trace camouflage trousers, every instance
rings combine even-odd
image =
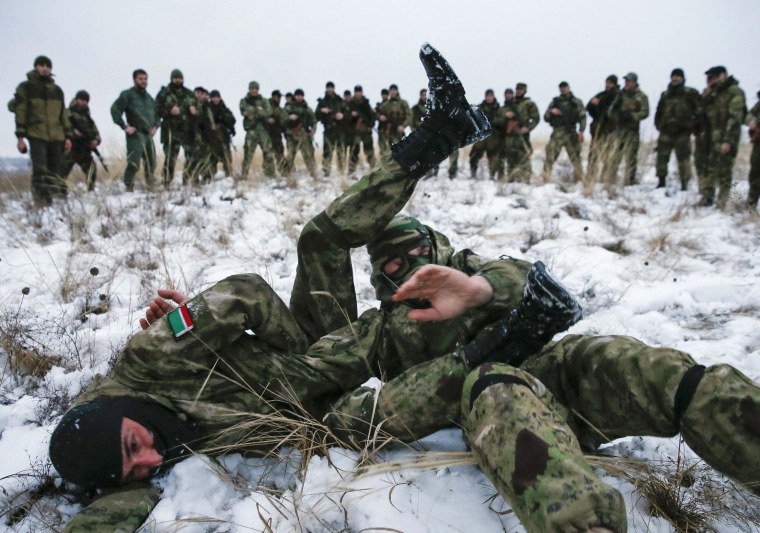
[[[532,171],[530,157],[532,153],[532,148],[528,139],[525,135],[518,133],[513,133],[504,136],[503,152],[502,157],[506,159],[507,169],[507,177],[509,182],[518,182],[529,183],[532,175]]]
[[[284,146],[282,133],[270,133],[269,134],[272,146],[275,161],[278,171],[282,173],[285,159],[285,146]]]
[[[351,145],[350,160],[347,173],[352,174],[355,170],[359,160],[360,151],[363,149],[366,160],[370,166],[374,166],[375,162],[375,153],[371,129],[364,131],[356,131],[351,140]]]
[[[640,143],[640,137],[638,129],[634,130],[626,129],[619,129],[610,135],[609,141],[606,145],[606,152],[599,155],[603,158],[602,179],[604,183],[612,185],[618,183],[617,174],[621,162],[625,163],[624,185],[633,185],[637,183],[636,179],[638,155]]]
[[[750,159],[750,169],[748,178],[749,184],[748,202],[749,206],[757,206],[760,198],[760,142],[755,142],[753,146]]]
[[[332,166],[333,153],[337,154],[336,155],[338,170],[342,173],[345,168],[345,149],[344,136],[337,126],[330,129],[325,129],[323,137],[323,148],[322,169],[325,176],[329,176]]]
[[[225,176],[233,176],[232,163],[232,156],[229,139],[225,138],[226,139],[216,139],[211,146],[211,159],[210,163],[212,175],[215,174],[219,164],[222,163]]]
[[[721,142],[714,142],[710,148],[707,163],[707,167],[705,185],[702,192],[703,198],[706,202],[711,203],[715,201],[718,206],[724,208],[729,198],[732,185],[732,173],[737,153],[737,146],[731,145],[728,153],[721,153]]]
[[[247,129],[244,151],[244,156],[241,173],[241,179],[247,179],[249,174],[251,164],[257,147],[261,147],[263,159],[263,168],[265,177],[274,177],[275,172],[274,157],[270,137],[263,126],[256,126],[248,131]]]
[[[190,160],[192,156],[193,148],[193,144],[182,139],[187,136],[178,132],[174,132],[171,131],[166,135],[170,140],[162,144],[165,158],[162,173],[164,186],[168,186],[173,181],[176,164],[181,147],[184,151],[185,161],[183,172],[183,183],[186,183],[190,177]]]
[[[545,180],[550,180],[553,166],[560,154],[562,148],[565,148],[574,170],[574,180],[579,181],[583,179],[583,173],[581,159],[581,148],[578,133],[574,130],[563,128],[555,128],[546,147],[546,157],[543,172]]]
[[[313,139],[307,132],[302,129],[301,130],[288,136],[287,152],[283,166],[283,174],[287,176],[291,175],[295,165],[295,159],[299,150],[309,173],[312,177],[316,178],[317,174],[314,153]]]
[[[481,158],[485,155],[487,156],[490,179],[495,178],[499,170],[501,151],[501,142],[498,135],[494,134],[487,138],[474,144],[471,149],[469,157],[470,170],[472,178],[476,178],[478,164]]]
[[[87,187],[88,191],[94,190],[97,171],[97,167],[93,159],[91,150],[86,147],[78,147],[75,143],[71,150],[65,156],[64,168],[61,176],[69,176],[75,164],[78,165],[86,177]]]
[[[686,190],[691,176],[691,142],[689,133],[678,135],[672,135],[665,133],[660,133],[657,143],[656,150],[657,157],[656,162],[656,175],[663,184],[668,174],[668,164],[671,152],[675,151],[676,158],[678,163],[678,169],[682,190]]]

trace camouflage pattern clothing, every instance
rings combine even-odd
[[[156,163],[155,149],[152,138],[151,130],[159,127],[159,120],[154,99],[145,89],[135,86],[121,93],[111,107],[111,116],[114,123],[124,130],[128,125],[137,129],[132,135],[126,135],[127,149],[127,165],[124,177],[124,182],[128,189],[134,187],[134,178],[140,167],[141,161],[144,165],[144,176],[149,187],[153,186],[155,180],[154,175]]]
[[[553,99],[549,105],[544,115],[544,120],[552,126],[553,130],[546,148],[546,158],[543,171],[545,179],[550,179],[553,167],[562,149],[565,148],[574,170],[574,181],[583,180],[583,173],[581,159],[581,146],[579,136],[584,132],[586,125],[586,112],[583,102],[569,91],[565,96],[561,94]],[[554,109],[559,110],[559,115],[552,113]]]
[[[377,112],[379,123],[379,135],[382,137],[389,147],[400,141],[404,134],[398,131],[401,127],[405,128],[411,125],[412,115],[411,110],[406,100],[397,95],[394,97],[389,97],[389,99],[381,104]],[[381,116],[386,117],[386,120],[381,120]]]
[[[696,130],[700,103],[700,96],[698,91],[681,83],[676,86],[671,83],[661,95],[657,107],[654,119],[655,126],[660,133],[658,138],[656,150],[657,154],[656,173],[661,186],[665,185],[668,168],[668,164],[671,152],[675,151],[682,190],[687,190],[688,184],[691,177],[691,134]]]
[[[216,137],[214,119],[208,101],[202,98],[195,101],[195,113],[191,115],[193,127],[192,149],[187,162],[189,168],[188,181],[183,180],[183,184],[190,182],[197,184],[201,182],[209,182],[213,176],[212,170],[214,157],[212,150]]]
[[[160,140],[162,144],[165,157],[162,173],[164,186],[168,186],[173,181],[176,164],[180,148],[184,150],[185,162],[183,170],[183,183],[187,183],[190,178],[190,164],[195,141],[194,120],[190,109],[195,107],[196,101],[193,92],[182,84],[171,83],[166,86],[162,86],[156,97],[156,111],[161,121],[161,129]]]
[[[218,105],[212,101],[208,104],[214,126],[211,144],[211,166],[214,173],[215,173],[219,163],[222,163],[225,176],[233,176],[231,145],[231,138],[236,134],[235,129],[236,119],[232,112],[221,99]]]
[[[383,123],[378,122],[377,128],[378,146],[379,154],[380,158],[389,154],[390,152],[390,146],[386,137],[382,133]],[[376,117],[379,117],[380,113],[380,108],[388,99],[387,95],[384,95],[382,100],[376,104],[374,109]]]
[[[363,149],[365,157],[369,166],[372,167],[375,163],[375,153],[372,132],[375,121],[375,114],[367,98],[362,95],[360,99],[355,96],[348,103],[348,114],[352,130],[350,156],[350,160],[348,168],[348,174],[354,174],[358,163],[360,151]]]
[[[617,116],[609,112],[612,105],[617,99],[620,91],[618,85],[614,86],[597,94],[589,100],[586,109],[592,120],[590,128],[591,140],[588,159],[587,174],[589,181],[593,183],[597,181],[597,176],[600,163],[606,158],[613,144],[613,134],[617,128]]]
[[[246,134],[244,153],[241,175],[241,179],[247,179],[256,148],[260,146],[262,151],[264,176],[273,177],[275,172],[274,156],[270,136],[266,128],[269,119],[274,117],[268,100],[259,94],[255,96],[248,94],[240,102],[240,111],[244,118],[243,123]]]
[[[705,112],[708,99],[710,98],[710,87],[705,87],[700,95],[695,127],[694,160],[694,164],[698,181],[698,186],[700,194],[704,200],[706,197],[706,189],[708,189],[710,184],[708,178],[708,165],[711,148],[711,141],[709,133],[709,123]]]
[[[426,101],[420,100],[419,99],[418,103],[411,107],[411,119],[410,126],[412,130],[417,129],[421,124],[424,116],[426,112]]]
[[[490,179],[496,178],[499,171],[499,167],[501,162],[502,140],[499,134],[495,133],[485,139],[477,142],[471,148],[469,159],[471,178],[476,178],[478,164],[483,155],[487,156]],[[490,104],[484,99],[478,107],[487,117],[494,131],[503,130],[505,123],[505,118],[500,105],[495,98]]]
[[[703,192],[704,200],[708,203],[715,201],[720,208],[725,207],[729,196],[732,183],[732,172],[738,149],[741,131],[746,112],[746,103],[744,91],[740,88],[738,82],[734,77],[730,76],[713,87],[705,102],[705,110],[709,131],[710,144],[707,168],[707,184]],[[721,149],[724,144],[728,145],[728,151],[724,154]],[[718,191],[716,199],[716,188]]]
[[[749,112],[747,116],[746,123],[750,128],[750,140],[752,144],[752,150],[750,160],[750,169],[748,178],[749,182],[749,190],[747,203],[749,207],[757,207],[760,196],[760,101],[758,101]]]
[[[610,184],[617,184],[617,172],[621,162],[625,159],[625,166],[624,185],[631,185],[636,184],[637,163],[640,141],[639,126],[640,122],[649,116],[649,107],[648,98],[637,85],[633,88],[621,90],[607,112],[611,118],[610,123],[616,124],[616,128],[612,136],[609,151],[605,156],[602,174],[604,182]]]
[[[325,176],[329,176],[331,170],[333,154],[335,151],[339,169],[345,168],[345,161],[343,157],[345,154],[345,150],[343,130],[343,123],[345,111],[345,104],[341,96],[334,92],[330,94],[326,92],[322,98],[318,99],[315,114],[315,118],[323,124],[324,131],[323,136],[323,146],[322,169]]]
[[[271,111],[271,116],[275,122],[266,124],[266,128],[269,135],[276,165],[278,171],[282,173],[285,160],[285,147],[283,141],[283,124],[284,111],[278,102],[271,98],[269,100]]]
[[[507,177],[510,182],[518,181],[528,183],[532,173],[530,161],[532,150],[529,140],[529,134],[522,133],[521,129],[525,127],[532,129],[536,127],[539,118],[538,111],[534,103],[528,97],[523,97],[521,105],[517,98],[505,102],[501,109],[504,117],[504,126],[502,138],[503,144],[502,156],[507,162]],[[529,111],[532,115],[524,114]]]
[[[49,205],[54,195],[65,195],[67,191],[64,171],[64,141],[73,137],[66,109],[63,92],[51,76],[42,78],[35,69],[27,73],[27,80],[17,86],[14,97],[15,107],[15,134],[18,139],[28,138],[30,155],[32,163],[31,190],[35,204],[42,206]]]
[[[101,139],[96,125],[90,114],[89,106],[78,105],[75,98],[70,104],[68,110],[72,131],[72,148],[66,156],[66,161],[63,176],[68,176],[76,163],[86,176],[88,191],[94,190],[96,178],[96,165],[93,159],[91,146],[92,142],[100,143]]]
[[[317,177],[316,165],[314,155],[313,136],[316,126],[316,118],[314,113],[305,101],[300,102],[294,101],[284,107],[282,123],[288,142],[288,148],[284,166],[284,175],[291,176],[294,167],[296,155],[300,151],[309,173],[313,178]],[[297,115],[293,120],[290,115]]]

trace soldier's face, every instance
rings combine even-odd
[[[605,83],[605,90],[608,91],[612,90],[615,86],[615,83],[611,80],[606,80]]]
[[[249,95],[254,97],[259,95],[259,88],[255,87],[251,87],[250,89],[249,87]]]
[[[624,85],[626,90],[630,90],[634,89],[637,85],[636,81],[630,79],[626,79],[625,81],[625,85]]]
[[[675,75],[671,77],[671,83],[674,85],[678,85],[683,84],[684,80],[683,76]]]
[[[180,86],[183,85],[184,81],[185,80],[181,77],[174,77],[176,78],[171,78],[171,83],[176,86]]]
[[[148,83],[148,76],[145,74],[139,74],[135,77],[134,82],[134,84],[138,87],[144,89],[147,87]]]
[[[525,95],[526,91],[526,89],[520,88],[516,88],[516,91],[515,96],[519,98]]]
[[[363,96],[363,92],[361,91],[355,91],[354,94],[354,99],[359,100],[361,100]]]
[[[204,101],[204,93],[201,91],[194,91],[194,95],[196,100],[199,101]]]
[[[564,86],[560,87],[560,94],[564,96],[568,94],[570,91],[569,87],[567,86]]]
[[[389,90],[390,97],[394,97],[394,98],[398,96],[398,89],[394,89],[396,88]]]
[[[302,103],[304,99],[304,95],[298,94],[299,95],[295,95],[294,98],[297,103]]]
[[[488,104],[492,104],[493,103],[495,98],[494,97],[493,93],[487,93],[485,96],[485,100]]]
[[[271,99],[274,104],[279,107],[281,99],[281,97],[279,96],[272,96],[272,98]]]
[[[121,432],[122,474],[122,483],[151,477],[163,461],[163,457],[156,451],[152,434],[145,426],[126,417],[122,419]]]
[[[333,87],[326,87],[326,94],[330,95],[331,96],[333,95],[335,91]]]
[[[420,101],[424,103],[426,103],[427,99],[427,92],[423,92],[421,93],[420,94]]]
[[[51,74],[52,68],[49,66],[45,64],[39,64],[35,66],[35,70],[37,74],[41,77],[46,78],[51,76]]]
[[[510,91],[506,92],[504,94],[505,101],[509,101],[513,99],[514,95],[514,93]]]
[[[88,108],[89,104],[88,100],[79,99],[75,99],[75,102],[77,105],[86,109]]]
[[[210,98],[213,104],[218,106],[221,101],[221,97],[219,96],[214,96]]]

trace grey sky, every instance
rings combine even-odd
[[[446,56],[464,82],[472,103],[480,103],[485,88],[493,87],[500,99],[504,88],[523,80],[542,113],[563,79],[568,81],[576,95],[585,101],[602,88],[605,76],[636,71],[653,108],[674,66],[685,68],[688,84],[702,89],[706,67],[723,63],[740,82],[751,106],[760,87],[760,31],[760,3],[756,0],[713,1],[611,0],[492,2],[431,1],[421,2],[300,1],[278,2],[230,1],[208,2],[186,1],[64,2],[49,0],[30,2],[0,1],[1,69],[0,156],[16,155],[13,120],[5,105],[39,53],[52,57],[54,74],[68,101],[80,87],[91,92],[91,108],[108,146],[123,148],[123,134],[110,120],[109,107],[120,91],[131,86],[131,71],[140,66],[150,72],[149,90],[154,96],[175,67],[183,69],[186,85],[219,89],[226,102],[238,115],[238,103],[251,79],[259,81],[266,96],[275,88],[285,92],[302,86],[312,107],[329,79],[340,92],[361,82],[373,105],[381,88],[396,82],[403,97],[413,104],[426,81],[417,57],[418,45],[428,40]],[[243,136],[238,134],[235,143],[241,145]],[[544,125],[538,135],[549,134]]]

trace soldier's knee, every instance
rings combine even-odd
[[[542,388],[540,382],[526,372],[506,364],[492,363],[486,363],[472,371],[466,378],[463,386],[461,402],[461,411],[463,415],[471,411],[474,403],[485,390],[492,386],[500,384],[510,386],[517,386],[526,387],[539,397],[543,391],[537,389]]]

